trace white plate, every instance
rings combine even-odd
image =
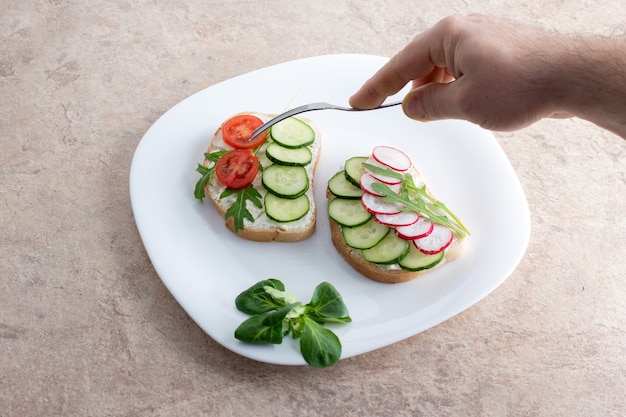
[[[323,101],[346,105],[348,97],[385,62],[386,58],[363,55],[329,55],[288,62],[252,72],[212,86],[186,99],[165,113],[147,132],[136,149],[130,173],[130,196],[139,233],[157,273],[177,301],[208,335],[227,348],[249,358],[270,363],[294,365],[304,363],[296,344],[290,340],[276,346],[247,345],[238,341],[232,336],[235,329],[247,316],[235,310],[234,299],[239,293],[258,281],[271,277],[280,279],[302,301],[308,302],[315,286],[323,281],[330,281],[343,296],[353,320],[351,324],[333,327],[343,345],[343,358],[361,354],[410,337],[458,314],[486,296],[507,278],[523,256],[529,240],[530,226],[528,205],[517,177],[501,147],[490,133],[469,123],[458,121],[419,123],[406,118],[399,107],[370,112],[352,113],[333,111],[310,112],[306,116],[317,123],[323,133],[323,148],[315,178],[318,209],[317,231],[309,240],[297,243],[256,243],[237,238],[223,226],[223,221],[209,201],[200,202],[194,199],[193,188],[200,175],[194,171],[215,130],[232,114],[244,111],[275,113],[309,102]],[[355,272],[337,253],[331,245],[324,185],[349,156],[367,154],[378,144],[393,145],[408,153],[435,194],[460,216],[472,233],[463,257],[414,281],[394,285],[375,283]]]

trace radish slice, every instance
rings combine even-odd
[[[411,167],[411,161],[409,157],[401,151],[395,148],[387,146],[378,146],[373,149],[372,154],[373,158],[380,163],[399,172],[403,172],[407,170]]]
[[[360,179],[360,185],[363,190],[367,193],[377,196],[381,197],[383,195],[373,190],[372,184],[377,183],[381,183],[386,185],[391,188],[391,190],[397,194],[400,192],[401,184],[386,184],[380,181],[373,177],[368,173],[364,173]]]
[[[417,249],[426,254],[434,254],[439,253],[448,247],[451,243],[454,237],[452,230],[445,226],[437,224],[435,224],[431,233],[425,237],[413,240],[413,242]]]
[[[368,193],[364,193],[361,199],[362,206],[371,214],[395,214],[400,213],[403,206],[402,204],[393,202],[384,202],[381,198]]]
[[[412,211],[402,211],[399,213],[390,215],[386,214],[375,214],[375,218],[377,222],[390,227],[408,226],[415,223],[419,220],[419,216],[416,212]],[[413,240],[411,239],[405,239],[408,240]]]
[[[402,179],[399,179],[375,173],[365,168],[365,172],[367,173],[376,179],[386,184],[400,184]],[[364,163],[376,166],[384,169],[388,169],[390,168],[382,164],[381,164],[372,157],[367,159]]]
[[[432,232],[434,228],[434,224],[429,221],[425,217],[420,217],[415,223],[405,226],[396,227],[396,232],[399,237],[406,240],[413,240],[423,238],[427,236]]]

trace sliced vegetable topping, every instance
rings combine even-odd
[[[381,183],[381,181],[375,178],[368,173],[364,173],[360,179],[360,187],[364,192],[380,197],[384,195],[375,191],[372,187],[374,183]],[[396,184],[389,184],[389,188],[396,192],[400,193],[400,186],[401,188],[400,182]]]
[[[274,164],[264,170],[262,176],[262,182],[264,187],[270,192],[278,197],[289,198],[297,198],[304,194],[309,189],[309,181],[307,172],[303,167],[293,166],[283,166]]]
[[[360,179],[364,171],[363,163],[369,158],[366,157],[352,157],[345,162],[344,169],[346,179],[356,186],[360,188]]]
[[[358,249],[368,249],[376,245],[390,232],[390,228],[379,223],[373,218],[372,218],[361,226],[353,227],[343,227],[342,232],[344,239],[349,246]]]
[[[396,227],[396,232],[398,235],[400,237],[407,240],[412,240],[422,238],[430,234],[434,228],[434,224],[430,222],[423,217],[419,217],[419,219],[414,223],[409,225]]]
[[[270,135],[275,142],[287,148],[299,148],[313,144],[315,137],[315,132],[309,125],[300,120],[293,117],[290,117],[276,124],[270,128]]]
[[[445,226],[437,224],[435,224],[432,231],[427,236],[413,240],[415,246],[422,252],[428,254],[435,254],[440,252],[447,248],[452,242],[454,236],[452,230]]]
[[[384,225],[397,228],[403,226],[409,226],[414,224],[418,221],[420,217],[416,212],[412,211],[403,211],[396,214],[376,214],[375,217],[378,222]]]
[[[394,202],[386,202],[381,198],[368,193],[364,193],[361,200],[363,206],[369,213],[374,214],[386,214],[388,215],[397,214],[401,212],[403,208],[402,204]]]
[[[432,268],[441,262],[444,256],[444,250],[436,254],[425,254],[416,248],[415,245],[410,245],[409,253],[399,261],[399,265],[404,269],[412,271],[418,271]]]
[[[222,126],[222,137],[225,143],[237,149],[253,149],[265,142],[267,135],[265,131],[252,140],[250,139],[254,131],[264,123],[259,117],[244,114],[235,116],[226,121]]]
[[[394,233],[388,233],[383,240],[373,247],[362,251],[364,258],[370,262],[380,264],[394,264],[407,255],[410,248],[409,242],[400,238]]]
[[[268,193],[265,197],[265,211],[268,217],[279,222],[289,222],[298,220],[306,215],[310,208],[310,201],[306,195],[302,195],[294,199],[288,199],[275,196],[274,194]]]
[[[329,216],[340,225],[348,227],[353,227],[361,225],[370,220],[371,214],[364,209],[359,200],[336,198],[329,202],[328,209]]]
[[[276,143],[272,143],[267,146],[265,151],[268,159],[274,163],[281,165],[296,166],[305,166],[312,162],[312,152],[306,147],[293,149],[284,147]]]
[[[385,174],[385,170],[389,170],[391,169],[381,164],[373,158],[369,157],[363,164],[364,172],[366,172],[379,181],[385,184],[389,185],[400,184],[401,180],[400,174],[396,171],[390,171],[391,173],[395,172],[399,175],[391,175]]]
[[[215,173],[225,186],[232,189],[240,189],[245,187],[252,183],[258,171],[259,163],[257,156],[249,150],[237,149],[228,152],[221,156],[217,162],[215,168]]]
[[[346,178],[345,171],[339,171],[329,180],[328,184],[328,188],[331,193],[337,197],[353,199],[360,199],[363,194],[363,190],[355,185]]]
[[[408,170],[412,165],[409,157],[401,151],[395,148],[387,146],[378,146],[373,149],[372,156],[378,162],[394,170],[403,172]]]

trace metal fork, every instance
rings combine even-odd
[[[326,110],[357,111],[364,111],[375,110],[399,105],[403,102],[395,102],[381,105],[377,107],[369,109],[359,109],[348,107],[339,106],[323,102],[318,102],[297,107],[281,114],[268,121],[254,131],[249,140],[251,140],[272,126],[281,121],[294,115],[306,112],[320,110]]]

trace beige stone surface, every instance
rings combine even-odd
[[[134,149],[151,124],[178,101],[212,84],[271,64],[329,53],[364,53],[390,56],[420,31],[448,14],[488,13],[561,31],[624,34],[626,6],[623,0],[465,1],[442,0],[434,3],[403,0],[227,1],[195,0],[0,0],[0,416],[422,416],[626,416],[626,141],[579,120],[547,120],[517,132],[496,135],[517,172],[528,199],[532,218],[532,235],[526,256],[506,282],[477,305],[436,327],[392,346],[345,360],[326,370],[268,365],[238,356],[213,341],[191,320],[164,287],[148,259],[134,223],[128,191],[129,168]]]

